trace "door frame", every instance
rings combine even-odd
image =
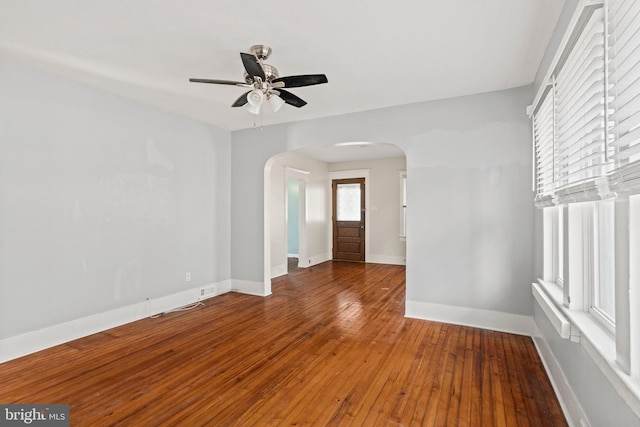
[[[370,181],[369,179],[370,169],[356,169],[358,170],[329,171],[328,190],[330,196],[332,193],[332,183],[334,179],[364,178],[365,182],[365,216],[364,220],[365,224],[365,261],[366,263],[370,253],[369,247],[370,241],[370,223],[369,219],[370,205],[370,199],[369,195],[370,189]],[[329,248],[333,248],[333,233],[331,228],[328,236],[329,242]],[[333,210],[332,200],[330,200],[330,206]],[[333,226],[331,220],[331,227]]]
[[[298,266],[303,268],[304,264],[302,261],[308,259],[307,236],[307,224],[306,201],[306,188],[310,172],[305,170],[295,168],[287,166],[285,168],[285,217],[288,209],[288,179],[296,179],[299,183],[299,207],[298,212],[299,216],[298,229],[298,233],[299,239],[298,243],[299,249],[298,260]],[[285,241],[288,241],[288,227],[285,225]],[[286,267],[288,272],[288,262],[285,262]]]
[[[366,241],[366,231],[367,225],[365,221],[366,206],[366,184],[364,178],[348,178],[346,179],[336,179],[332,180],[332,233],[333,237],[332,244],[332,259],[337,260],[365,262],[366,258],[366,253],[365,249]],[[360,190],[359,195],[359,220],[338,220],[338,187],[343,184],[350,185],[357,184]],[[341,238],[340,233],[341,228],[347,232],[357,228],[358,236],[358,259],[350,259],[349,257],[357,253],[348,251],[349,252],[340,251],[340,242]],[[342,236],[342,238],[352,240],[354,236]]]

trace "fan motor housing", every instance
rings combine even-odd
[[[266,80],[266,81],[270,82],[275,79],[279,77],[279,73],[277,69],[273,66],[262,62],[262,66],[265,74]],[[245,71],[244,76],[245,82],[248,84],[253,84],[253,79]]]

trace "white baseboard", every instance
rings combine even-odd
[[[189,304],[231,291],[231,280],[223,281],[190,289],[166,296],[146,300],[141,302],[54,325],[41,329],[6,338],[0,340],[0,363],[20,357],[67,342],[161,313]]]
[[[542,361],[553,388],[569,425],[573,427],[589,427],[590,425],[586,416],[579,402],[567,380],[562,369],[546,341],[534,323],[533,342]]]
[[[309,257],[305,260],[300,258],[298,266],[302,268],[307,268],[328,261],[332,259],[332,253],[324,253]]]
[[[380,255],[372,254],[367,257],[366,263],[371,263],[386,264],[395,265],[406,265],[406,260],[404,257],[400,256]]]
[[[406,300],[405,317],[436,321],[493,330],[531,336],[534,323],[532,317],[528,316],[487,310],[412,301]]]
[[[250,295],[261,296],[267,296],[271,294],[270,288],[269,291],[267,291],[263,282],[248,281],[244,280],[232,279],[232,291]]]
[[[283,265],[273,266],[271,268],[271,278],[279,277],[280,276],[285,275],[287,274],[288,266],[285,264],[281,264]]]

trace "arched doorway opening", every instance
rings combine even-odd
[[[365,211],[367,228],[366,262],[396,264],[405,264],[406,258],[405,237],[402,233],[406,203],[402,198],[406,172],[406,156],[400,148],[392,144],[364,142],[352,142],[320,147],[312,147],[289,151],[275,155],[266,162],[264,177],[264,274],[265,286],[270,293],[271,279],[287,273],[290,255],[298,255],[298,267],[309,267],[333,258],[332,207],[331,178],[361,174],[367,181],[367,194]],[[289,250],[289,236],[297,225],[298,254],[292,254]],[[291,224],[291,202],[298,205],[298,224]],[[297,185],[298,198],[293,200],[289,191],[290,185]]]

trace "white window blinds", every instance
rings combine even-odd
[[[547,86],[540,90],[533,107],[535,154],[536,205],[541,206],[611,198],[619,194],[640,194],[640,0],[605,0],[601,3],[589,3],[575,16],[573,26],[565,35],[562,50],[557,53],[548,75]],[[553,97],[553,136],[551,142],[544,140],[550,134],[545,132],[545,112],[549,103],[549,97]],[[550,180],[549,171],[554,171]]]
[[[538,109],[533,116],[533,126],[535,150],[536,186],[536,197],[535,202],[537,206],[550,206],[552,203],[552,198],[554,190],[554,159],[555,155],[554,138],[555,128],[554,124],[555,104],[553,87],[551,85],[543,98]]]
[[[597,178],[604,176],[608,171],[608,165],[605,140],[605,43],[604,8],[600,7],[592,11],[556,77],[557,129],[556,185],[559,201],[583,201],[598,198],[595,182]]]
[[[609,51],[610,63],[610,82],[612,86],[612,91],[614,111],[611,117],[614,125],[611,145],[616,152],[612,156],[615,160],[615,170],[612,176],[613,187],[618,191],[640,193],[640,2],[631,0],[609,0],[609,15],[610,47]]]

